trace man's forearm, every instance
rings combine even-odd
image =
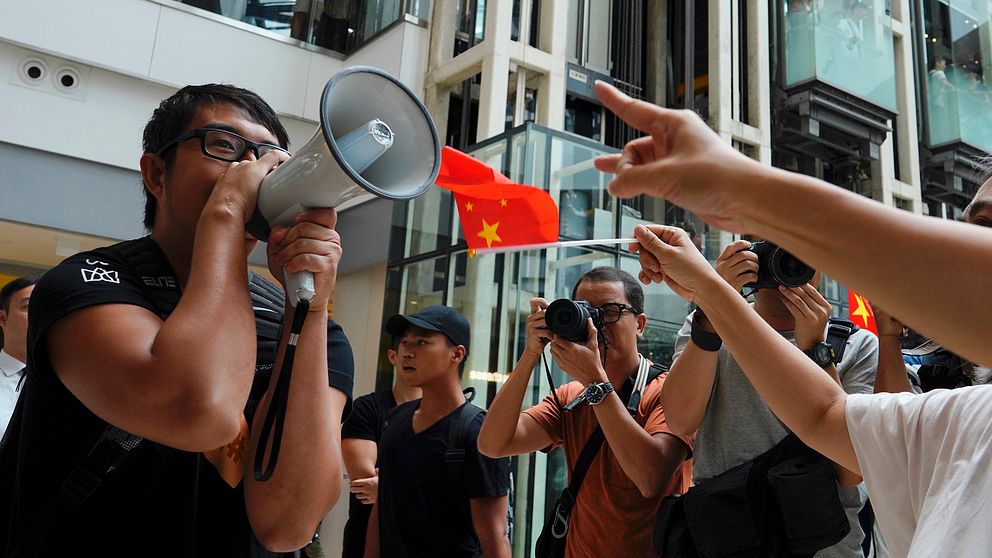
[[[623,471],[635,484],[643,496],[647,498],[655,497],[666,484],[668,479],[684,459],[684,455],[667,455],[658,441],[641,427],[631,416],[618,395],[614,391],[594,408],[597,420],[603,431],[605,438]]]
[[[338,499],[342,483],[340,440],[341,417],[346,399],[346,394],[328,386],[327,355],[327,316],[325,310],[309,312],[297,345],[279,459],[274,473],[268,481],[256,482],[250,474],[246,482],[246,498],[249,516],[260,541],[266,542],[263,535],[276,542],[266,546],[273,550],[299,548]],[[250,460],[254,460],[256,452],[267,450],[257,446],[261,426],[271,402],[271,395],[280,374],[290,327],[284,327],[283,336],[268,390],[254,417]],[[287,308],[287,320],[291,320],[292,308]]]
[[[747,191],[740,196],[745,228],[780,245],[817,269],[821,270],[885,308],[909,325],[933,338],[963,356],[982,362],[992,362],[992,349],[985,332],[992,328],[992,305],[975,304],[974,293],[987,291],[987,277],[992,276],[992,231],[962,223],[915,215],[889,207],[814,179],[776,169],[765,168],[755,177],[748,177]],[[960,329],[961,316],[968,316],[973,327]]]
[[[756,390],[775,415],[791,430],[812,447],[835,462],[853,472],[860,472],[847,428],[844,410],[846,395],[842,388],[805,355],[762,320],[736,292],[724,282],[715,279],[698,293],[697,302],[702,307],[732,354]]]
[[[512,441],[516,432],[523,402],[530,380],[533,369],[540,360],[540,355],[535,355],[525,352],[520,359],[489,407],[477,440],[479,451],[490,457],[501,457],[507,455],[506,450]]]
[[[506,535],[495,537],[488,537],[484,540],[480,539],[480,544],[482,552],[484,558],[511,558],[512,551],[509,539]]]
[[[181,298],[175,309],[163,323],[150,349],[152,361],[147,367],[151,372],[160,369],[171,376],[173,382],[184,382],[190,398],[203,398],[216,407],[219,403],[238,421],[252,384],[255,359],[255,342],[254,319],[249,298],[243,222],[236,216],[228,213],[205,210],[198,225],[188,276]]]
[[[861,476],[834,462],[834,466],[838,481],[842,486],[849,487],[858,485],[863,480]],[[822,369],[829,377],[843,389],[843,385],[838,372],[837,368],[833,363]]]
[[[719,353],[715,351],[705,351],[689,340],[678,358],[674,361],[666,379],[661,397],[667,424],[672,431],[681,435],[690,435],[696,431],[704,418],[715,380],[717,361]]]
[[[364,558],[379,558],[381,553],[380,551],[379,528],[379,505],[377,501],[371,510],[367,527],[365,542]]]
[[[878,393],[884,393],[913,392],[902,354],[902,349],[899,337],[894,335],[879,334],[878,364],[874,392]]]

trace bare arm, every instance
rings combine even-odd
[[[544,324],[544,308],[548,305],[544,299],[535,298],[531,300],[532,313],[528,318],[528,335],[525,350],[503,387],[491,403],[479,434],[477,441],[479,451],[484,455],[495,458],[522,454],[540,450],[550,445],[552,440],[545,430],[531,417],[521,412],[522,404],[530,383],[531,373],[540,360],[544,344],[541,340],[541,333],[547,334]]]
[[[300,215],[291,229],[274,231],[268,246],[270,269],[281,282],[283,271],[313,271],[317,294],[311,305],[297,346],[278,466],[269,481],[257,482],[251,474],[246,479],[245,492],[248,515],[256,535],[265,547],[273,551],[288,551],[300,548],[309,542],[319,523],[338,499],[342,482],[340,429],[343,410],[347,398],[344,393],[328,386],[327,337],[327,305],[334,288],[337,265],[341,255],[340,238],[335,230],[336,216],[333,210],[313,210]],[[249,460],[253,462],[256,452],[267,450],[258,446],[258,437],[280,372],[290,328],[285,327],[268,391],[255,414]],[[287,307],[287,320],[293,308]]]
[[[375,466],[377,455],[377,444],[370,440],[351,438],[342,439],[342,449],[344,464],[349,476],[349,490],[364,504],[372,504],[376,501],[378,480],[377,472]]]
[[[901,323],[876,304],[874,310],[878,335],[879,346],[878,365],[874,393],[886,393],[911,392],[913,391],[902,354],[901,337],[903,327]]]
[[[666,380],[662,398],[667,424],[673,432],[685,436],[693,434],[702,422],[712,393],[718,361],[718,351],[705,351],[689,340],[674,362]],[[751,243],[745,240],[739,240],[729,244],[717,259],[716,272],[736,290],[740,291],[744,285],[757,280],[757,255],[749,250]],[[715,333],[715,329],[704,314],[700,313],[692,327],[701,327],[704,332]]]
[[[614,390],[599,404],[593,407],[598,422],[602,428],[605,438],[623,471],[635,484],[644,497],[649,498],[657,496],[666,484],[669,477],[682,462],[688,450],[684,442],[670,435],[660,433],[653,436],[644,430],[630,414],[618,395]],[[588,324],[590,333],[584,345],[556,337],[552,343],[552,353],[561,368],[582,384],[587,385],[593,382],[606,382],[608,377],[600,361],[596,329],[590,317]]]
[[[693,113],[665,109],[640,101],[635,101],[606,84],[597,83],[597,93],[606,106],[632,126],[651,135],[629,143],[620,155],[597,158],[597,169],[617,173],[608,189],[622,198],[645,193],[665,199],[701,216],[705,221],[727,231],[756,233],[782,246],[805,261],[893,312],[908,324],[961,355],[978,362],[992,363],[992,344],[988,344],[986,332],[992,329],[992,305],[974,304],[975,297],[987,291],[987,277],[992,276],[992,231],[958,222],[914,215],[876,202],[809,177],[759,165],[723,142]],[[969,315],[968,327],[962,327],[960,316]]]
[[[379,558],[380,554],[378,503],[375,503],[370,515],[366,534],[364,558]]]
[[[860,471],[848,431],[845,414],[846,392],[805,355],[783,338],[767,324],[738,296],[722,284],[718,283],[699,295],[698,302],[704,307],[724,341],[759,394],[776,416],[809,445],[839,465],[859,475]],[[781,374],[781,370],[790,370],[790,374]]]
[[[724,281],[720,278],[692,245],[684,231],[672,227],[656,226],[647,227],[639,226],[634,229],[639,242],[632,247],[641,253],[642,279],[664,282],[683,298],[694,300],[703,308],[723,340],[758,393],[776,416],[806,443],[839,465],[855,473],[860,472],[846,423],[845,406],[847,395],[834,379],[771,327]]]
[[[279,157],[272,153],[258,160],[232,164],[215,186],[199,218],[188,276],[179,304],[164,322],[148,310],[128,305],[98,305],[74,312],[54,324],[46,333],[47,352],[58,377],[85,406],[110,424],[168,446],[189,451],[213,450],[232,441],[239,432],[242,412],[253,380],[255,345],[254,321],[248,294],[244,225],[257,185]],[[161,159],[146,153],[140,162],[146,183],[161,186],[164,179]]]
[[[603,431],[606,440],[624,472],[635,484],[644,498],[656,498],[666,487],[671,476],[681,465],[688,453],[688,448],[685,442],[673,435],[665,433],[648,434],[629,414],[619,397],[613,392],[601,403],[594,407],[597,419]]]
[[[507,510],[508,498],[505,496],[493,497],[474,498],[469,500],[473,527],[479,539],[482,552],[484,558],[511,558],[511,548],[507,530]]]
[[[668,426],[674,433],[685,436],[691,435],[697,431],[704,418],[715,380],[719,352],[703,350],[689,339],[671,366],[661,397]],[[716,333],[708,319],[702,318],[706,325],[705,330]]]

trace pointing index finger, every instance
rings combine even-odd
[[[626,123],[639,130],[646,133],[652,132],[659,120],[666,114],[666,110],[647,102],[631,98],[616,88],[604,82],[596,80],[595,85],[597,96],[604,105]]]

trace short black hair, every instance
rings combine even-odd
[[[9,312],[11,300],[16,293],[37,283],[39,279],[35,274],[14,279],[5,285],[0,291],[0,308],[5,312]]]
[[[280,146],[286,150],[289,145],[288,134],[275,112],[260,96],[249,90],[225,84],[206,84],[184,87],[168,98],[162,101],[154,111],[143,132],[143,152],[148,153],[155,153],[183,133],[199,107],[204,106],[213,106],[226,103],[243,110],[250,119],[263,126],[275,135]],[[148,189],[144,188],[146,202],[144,212],[144,227],[150,231],[154,225],[157,201]],[[162,154],[166,167],[166,171],[170,170],[175,158],[173,148]]]
[[[638,313],[643,313],[644,309],[644,296],[643,289],[638,281],[630,274],[618,268],[607,266],[600,266],[592,269],[581,276],[574,286],[572,293],[572,299],[575,299],[576,293],[580,285],[584,282],[613,282],[620,283],[624,286],[625,295],[629,304]]]

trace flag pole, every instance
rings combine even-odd
[[[525,245],[502,246],[486,248],[480,248],[474,249],[478,255],[486,254],[505,253],[510,252],[547,249],[552,248],[563,248],[602,245],[617,244],[628,244],[632,242],[636,242],[637,238],[614,238],[612,239],[598,239],[580,240],[562,241],[550,243],[529,244]]]

